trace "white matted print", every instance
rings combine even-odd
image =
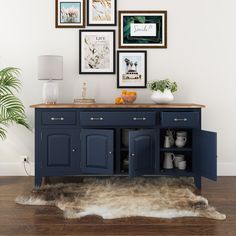
[[[55,0],[56,8],[56,13],[55,11],[56,17],[56,27],[59,28],[81,28],[85,27],[85,0]]]
[[[145,51],[118,51],[117,58],[118,67],[117,82],[117,87],[120,88],[146,88],[147,78],[147,52]]]
[[[130,32],[130,36],[133,37],[137,36],[137,37],[141,36],[146,37],[155,37],[156,35],[157,30],[156,28],[156,24],[149,24],[141,23],[143,24],[135,23],[131,23],[130,26],[131,27]]]
[[[80,74],[114,74],[115,72],[115,30],[81,30],[80,33]]]
[[[117,14],[117,0],[87,0],[87,5],[88,25],[101,26],[106,26],[111,25],[115,26],[117,24],[116,20]]]

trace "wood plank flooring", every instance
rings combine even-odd
[[[201,194],[209,200],[210,204],[214,206],[221,212],[227,215],[226,221],[218,221],[202,218],[180,218],[168,220],[164,219],[146,218],[140,217],[112,220],[104,220],[95,216],[86,217],[79,220],[68,220],[64,219],[61,211],[55,207],[43,206],[24,206],[15,204],[14,199],[19,194],[31,190],[33,186],[33,177],[0,177],[0,235],[29,236],[40,235],[44,236],[53,235],[65,235],[69,236],[76,235],[83,235],[81,236],[91,235],[95,236],[102,235],[107,235],[111,236],[116,235],[166,235],[170,236],[175,235],[208,235],[231,236],[236,236],[236,177],[219,177],[217,183],[205,180],[203,183]]]

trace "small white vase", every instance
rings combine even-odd
[[[173,95],[169,89],[165,89],[164,92],[159,91],[161,90],[156,91],[155,90],[151,96],[152,101],[156,103],[161,103],[161,104],[165,103],[164,104],[172,102],[174,100],[174,96]]]

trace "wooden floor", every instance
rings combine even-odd
[[[33,177],[0,177],[0,236],[15,235],[13,236],[22,235],[40,235],[44,236],[51,235],[83,235],[81,236],[91,235],[95,236],[100,235],[164,235],[205,235],[236,236],[236,177],[220,177],[217,183],[206,181],[203,182],[203,187],[201,194],[209,200],[210,204],[214,206],[221,212],[227,215],[226,221],[218,221],[202,218],[181,218],[169,220],[150,218],[135,218],[112,220],[104,220],[98,217],[93,216],[84,218],[79,220],[68,220],[64,219],[60,210],[54,207],[42,206],[24,206],[15,204],[14,200],[17,195],[21,193],[32,189],[33,185]]]

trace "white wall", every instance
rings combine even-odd
[[[236,150],[235,146],[236,132],[235,124],[236,120],[235,104],[236,100],[236,71],[235,67],[236,57],[236,32],[235,28],[236,16],[235,12],[236,6],[236,0],[135,0],[118,0],[118,10],[155,10],[168,10],[168,49],[156,49],[148,50],[148,80],[169,78],[178,82],[179,90],[176,94],[176,102],[192,102],[206,104],[207,108],[203,111],[203,129],[218,131],[218,158],[220,174],[236,174]],[[22,69],[22,76],[23,88],[20,96],[23,100],[29,120],[34,127],[34,116],[33,109],[28,108],[30,104],[41,102],[41,92],[42,82],[37,80],[37,56],[44,54],[58,54],[64,56],[64,80],[60,83],[60,102],[72,102],[76,93],[82,82],[88,82],[90,96],[95,97],[98,102],[113,102],[115,97],[121,92],[116,87],[116,75],[78,75],[79,53],[79,29],[55,29],[54,24],[54,0],[0,0],[0,68],[7,66],[15,66]],[[34,159],[34,134],[21,127],[13,127],[9,129],[8,138],[5,142],[0,141],[0,174],[22,174],[23,170],[19,162],[19,155],[28,155],[33,163]],[[138,102],[148,102],[151,92],[147,90],[138,90]],[[7,167],[12,164],[15,169],[12,173]]]

